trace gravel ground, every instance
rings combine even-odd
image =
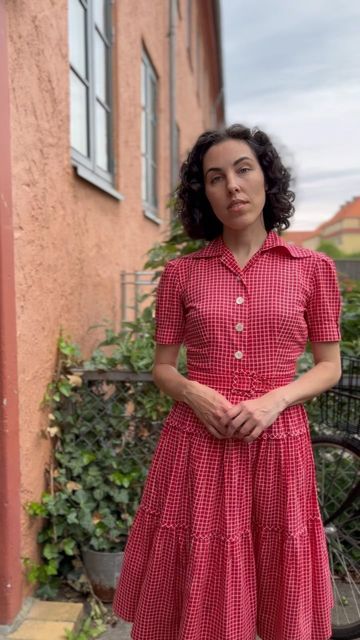
[[[132,624],[119,620],[118,620],[115,626],[109,626],[108,630],[103,634],[99,636],[99,640],[130,640],[131,636],[130,635]]]

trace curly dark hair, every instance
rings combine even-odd
[[[293,202],[295,198],[294,192],[289,189],[291,178],[289,170],[284,166],[278,153],[268,135],[259,129],[251,129],[240,124],[236,124],[221,130],[210,130],[203,133],[198,139],[180,169],[180,183],[176,190],[175,210],[185,229],[190,238],[212,240],[222,233],[223,225],[215,215],[205,194],[205,185],[203,171],[203,158],[210,147],[229,139],[236,139],[246,142],[255,154],[262,169],[267,187],[266,192],[266,199],[263,211],[265,228],[268,232],[273,229],[287,229],[290,225],[289,219],[294,213]]]

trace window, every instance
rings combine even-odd
[[[187,4],[186,27],[186,43],[187,49],[190,65],[192,68],[192,17],[193,19],[192,12],[192,0],[187,0]]]
[[[141,149],[142,173],[142,197],[145,215],[159,222],[157,214],[157,208],[158,204],[157,197],[157,78],[155,70],[150,60],[145,51],[143,50],[141,68]]]
[[[120,195],[112,187],[114,176],[114,160],[112,150],[111,67],[111,42],[112,38],[111,17],[111,0],[69,0],[69,30],[70,76],[71,144],[73,163],[79,175],[121,199]]]

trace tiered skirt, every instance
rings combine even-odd
[[[197,419],[185,425],[169,416],[160,437],[125,551],[124,562],[114,602],[114,613],[132,623],[132,640],[254,640],[256,633],[263,640],[326,640],[331,637],[331,612],[333,598],[325,536],[318,505],[314,463],[309,432],[303,408],[298,406],[285,410],[275,423],[250,445],[237,439],[216,440]]]

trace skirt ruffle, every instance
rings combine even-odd
[[[330,615],[333,599],[325,537],[318,506],[313,458],[308,431],[277,439],[259,439],[249,445],[236,439],[220,441],[203,432],[188,433],[168,423],[163,430],[150,468],[141,503],[129,535],[123,566],[114,602],[114,612],[121,618],[133,622],[132,640],[254,640],[256,632],[264,640],[327,640],[331,635]]]

